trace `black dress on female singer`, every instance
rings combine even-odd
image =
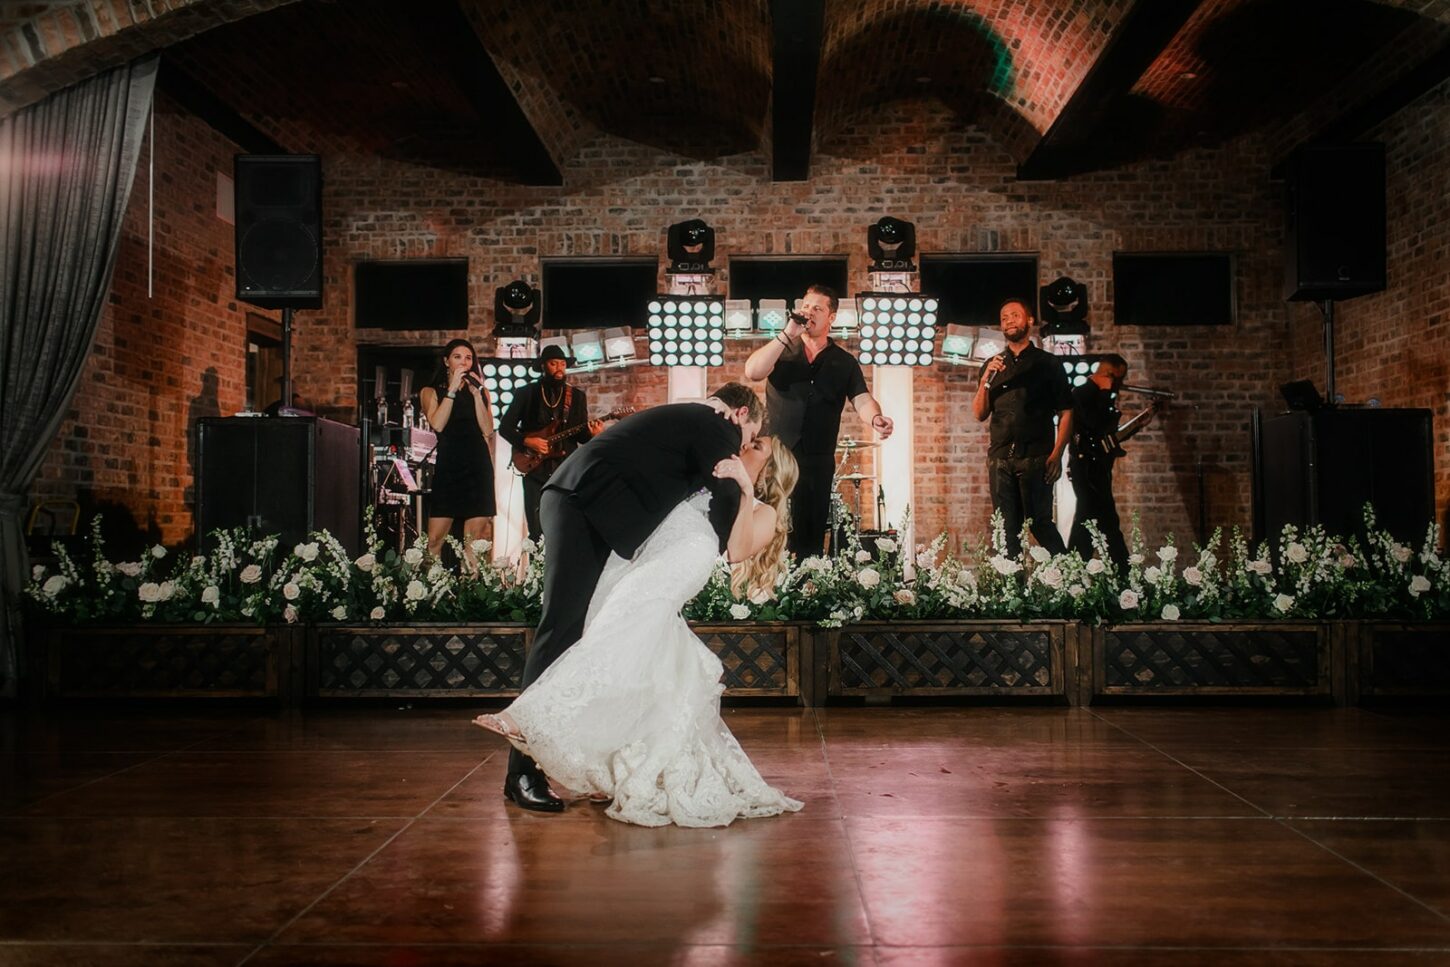
[[[428,517],[462,519],[494,516],[496,511],[492,457],[478,420],[474,398],[478,390],[465,379],[458,392],[458,400],[468,405],[454,405],[445,426],[437,435],[437,453],[428,510]],[[438,399],[445,399],[447,392],[447,379],[433,386]]]

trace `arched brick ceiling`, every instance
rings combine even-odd
[[[981,121],[1009,145],[1019,139],[1019,131],[1002,129],[1012,116],[1039,134],[1050,127],[1102,50],[1131,0],[1086,0],[1068,5],[1037,0],[866,0],[828,0],[817,111],[817,136],[826,140],[859,113],[902,98],[933,97],[948,105],[966,121]],[[995,104],[1006,105],[1008,112],[987,110]]]
[[[709,3],[580,3],[564,9],[545,3],[520,3],[515,0],[465,0],[483,44],[503,69],[513,71],[521,83],[541,86],[569,107],[538,106],[539,110],[575,111],[598,130],[699,157],[711,157],[759,148],[770,94],[771,26],[766,0],[715,0]]]

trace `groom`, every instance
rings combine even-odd
[[[541,618],[523,671],[523,688],[535,681],[552,662],[581,637],[591,598],[611,551],[629,559],[675,507],[701,488],[711,489],[710,520],[720,538],[722,552],[740,500],[739,484],[713,475],[717,462],[739,453],[743,445],[753,441],[763,421],[764,407],[753,389],[733,381],[718,388],[705,402],[660,405],[628,418],[571,454],[552,476],[541,497],[540,512],[546,551]],[[562,812],[565,803],[552,792],[535,763],[516,749],[511,752],[503,795],[524,809],[548,812]]]

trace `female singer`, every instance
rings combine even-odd
[[[431,384],[420,391],[420,403],[430,426],[438,436],[436,460],[430,497],[427,529],[429,554],[436,559],[456,517],[464,519],[464,567],[471,571],[476,565],[471,544],[482,536],[485,519],[495,515],[494,474],[489,446],[495,427],[487,392],[475,370],[475,355],[471,343],[463,338],[450,341],[442,353],[442,363]]]

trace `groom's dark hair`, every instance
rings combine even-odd
[[[745,407],[751,422],[764,422],[765,408],[758,395],[749,387],[739,382],[731,381],[720,386],[710,395],[721,400],[733,410]]]

